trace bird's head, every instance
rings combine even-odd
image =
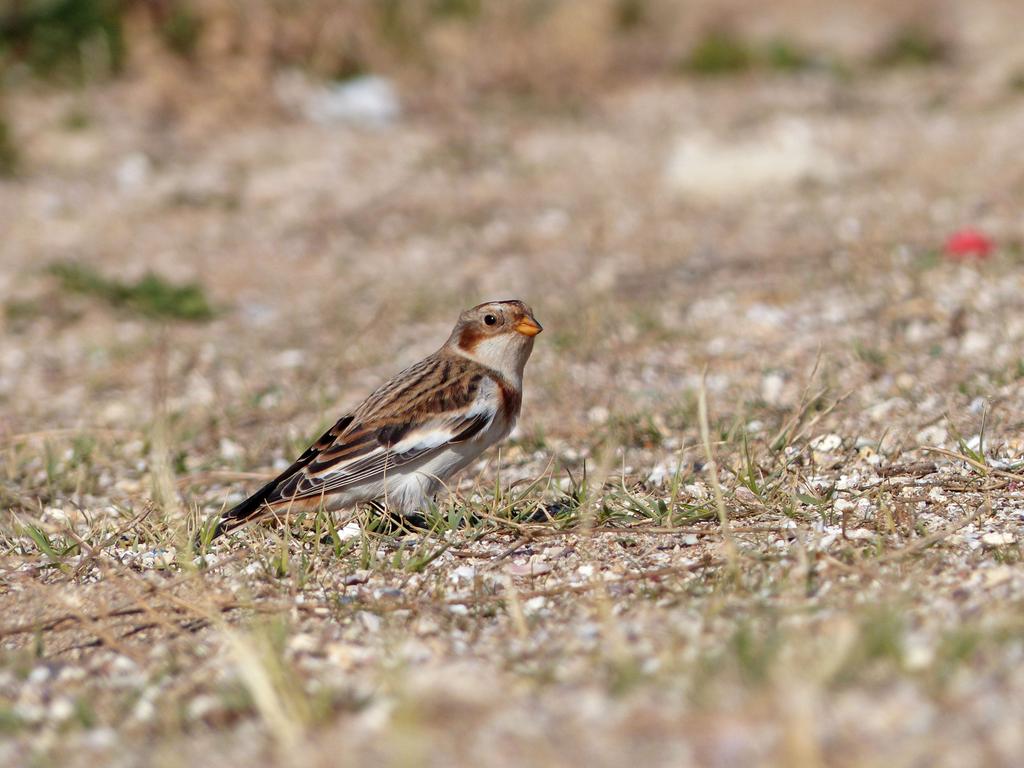
[[[518,299],[483,303],[462,313],[446,345],[458,352],[500,372],[514,382],[521,379],[523,369],[532,351],[535,336],[543,330],[528,306]]]

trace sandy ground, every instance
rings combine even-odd
[[[617,87],[569,113],[493,107],[449,113],[413,110],[384,128],[313,123],[282,109],[168,123],[129,80],[70,94],[20,92],[7,99],[28,170],[0,184],[2,519],[0,527],[0,762],[15,765],[351,764],[356,765],[1014,765],[1024,749],[1024,621],[1020,539],[1024,520],[1023,353],[1024,93],[1014,86],[1014,48],[978,46],[1008,11],[964,25],[966,43],[955,63],[839,76],[830,71],[648,80]],[[520,428],[442,499],[430,531],[391,529],[368,517],[335,533],[325,517],[244,532],[196,557],[184,528],[238,500],[383,379],[438,347],[461,308],[488,298],[523,297],[546,327],[529,366]],[[70,259],[129,282],[151,270],[174,282],[198,281],[217,311],[209,323],[157,321],[63,289],[46,266]],[[970,225],[996,242],[988,259],[956,261],[942,251],[948,234]],[[701,393],[708,403],[706,448],[701,436]]]

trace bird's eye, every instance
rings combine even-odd
[[[484,323],[489,326],[493,326],[497,324],[498,318],[493,314],[488,314],[484,316]]]

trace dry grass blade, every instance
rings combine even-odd
[[[706,372],[702,378],[698,404],[698,415],[701,439],[704,449],[710,481],[718,513],[720,528],[723,539],[723,545],[730,570],[734,576],[738,573],[738,552],[730,528],[730,523],[718,475],[717,463],[711,446],[706,393]]]
[[[32,633],[55,631],[65,624],[73,624],[85,620],[95,622],[105,619],[136,615],[147,612],[147,607],[141,607],[138,601],[131,601],[123,605],[83,617],[77,612],[70,612],[47,618],[18,623],[5,627],[0,627],[0,638]],[[207,575],[212,571],[238,561],[249,555],[248,551],[243,551],[222,559],[204,571],[195,571],[183,575],[173,580],[169,584],[157,585],[149,582],[141,581],[144,591],[143,599],[150,605],[154,604],[163,596],[173,596],[173,591],[192,581]],[[137,579],[138,575],[121,566],[121,572],[126,573]]]
[[[879,563],[887,563],[903,560],[943,541],[953,534],[981,518],[983,515],[992,513],[991,501],[987,500],[984,504],[980,506],[972,513],[939,530],[921,538],[898,550],[881,555],[873,561]]]
[[[984,463],[974,458],[952,450],[936,447],[925,447],[921,450],[932,453],[936,453],[945,457],[966,463],[975,469],[983,475],[991,475],[1005,478],[1009,480],[1024,482],[1024,475],[988,466]]]
[[[272,650],[258,643],[253,636],[230,630],[224,630],[238,673],[253,697],[257,708],[275,738],[282,757],[294,757],[304,738],[309,717],[308,706],[300,695],[288,695],[291,690],[284,677],[286,673],[273,661]]]

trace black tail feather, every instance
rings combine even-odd
[[[275,479],[234,507],[223,514],[217,522],[212,534],[211,540],[231,531],[243,525],[258,514],[264,507],[265,502],[272,494],[279,481]]]
[[[346,415],[337,421],[334,426],[323,435],[312,445],[289,467],[255,493],[222,515],[217,522],[212,534],[211,540],[240,527],[258,515],[265,507],[269,501],[281,501],[279,490],[283,482],[314,460],[321,450],[331,445],[340,434],[352,424],[353,415]]]

